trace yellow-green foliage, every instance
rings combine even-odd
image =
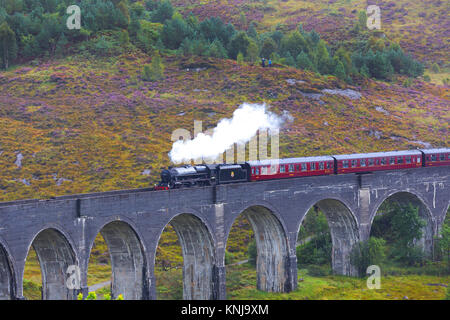
[[[442,277],[418,275],[392,276],[386,276],[381,278],[381,289],[377,290],[371,290],[367,288],[367,280],[363,279],[341,276],[314,277],[307,275],[306,270],[299,270],[298,278],[299,280],[297,289],[290,293],[269,293],[260,291],[256,289],[256,271],[246,265],[240,266],[227,267],[227,293],[229,299],[265,299],[320,300],[401,300],[406,297],[412,300],[428,300],[443,299],[446,294],[446,286],[450,277]]]

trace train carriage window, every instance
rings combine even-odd
[[[445,159],[445,155],[444,154],[440,154],[440,161],[444,161]]]
[[[351,162],[351,166],[354,167],[358,166],[357,165],[357,160],[352,160]]]
[[[349,166],[348,160],[345,160],[341,163],[343,163],[343,168],[348,168]]]
[[[291,164],[289,166],[289,172],[294,172],[294,166],[295,165]]]
[[[386,158],[381,158],[381,165],[385,165],[386,163]]]
[[[330,163],[328,162],[325,163],[326,169],[329,169],[330,167]]]
[[[271,173],[272,174],[276,174],[278,170],[276,165],[272,165],[270,169]]]
[[[421,157],[417,157],[417,163],[420,163],[421,161]]]
[[[261,174],[263,175],[267,175],[268,173],[268,168],[266,167],[262,167],[261,170]]]
[[[397,160],[398,165],[399,164],[403,164],[403,157],[398,157]]]
[[[296,167],[296,171],[300,171],[300,167],[297,163]]]
[[[307,171],[307,168],[306,163],[302,163],[301,166],[301,170],[303,171]]]
[[[434,155],[431,155],[431,161],[436,161],[436,155],[432,154]]]
[[[311,163],[311,170],[316,170],[316,163]]]
[[[405,157],[406,163],[406,164],[410,164],[411,162],[411,156],[407,156]]]
[[[253,168],[251,170],[253,176],[255,173],[255,168]]]
[[[259,168],[255,168],[255,174],[258,175],[260,174]]]
[[[374,159],[368,159],[368,164],[369,166],[373,166],[374,162]]]
[[[322,162],[319,163],[319,168],[320,170],[324,170],[324,163]]]
[[[394,157],[390,157],[389,162],[390,166],[391,165],[395,164],[395,158]]]
[[[366,159],[361,159],[360,161],[360,165],[363,167],[367,166],[366,165]]]
[[[280,167],[280,173],[285,173],[285,166],[283,165],[281,166]]]

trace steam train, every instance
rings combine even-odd
[[[385,170],[397,170],[422,167],[443,166],[450,166],[450,148],[441,148],[439,149],[411,150],[356,154],[310,157],[250,161],[236,164],[205,164],[192,166],[170,167],[162,171],[160,183],[155,186],[154,190],[164,190],[200,186],[209,186],[213,185],[289,178],[300,177],[360,173],[366,173]]]

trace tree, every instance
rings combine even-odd
[[[274,39],[270,37],[267,37],[264,41],[261,50],[261,56],[264,57],[271,57],[272,53],[276,52],[277,48],[277,45]]]
[[[244,31],[241,31],[238,33],[231,39],[230,44],[229,51],[229,55],[232,59],[236,59],[239,52],[241,52],[244,56],[247,55],[247,50],[250,43],[250,39]]]
[[[227,58],[227,54],[225,49],[220,40],[216,39],[210,44],[207,55],[212,57],[219,58]]]
[[[450,271],[450,225],[444,224],[440,232],[440,238],[438,238],[438,247],[440,255],[446,262],[447,263],[447,267]]]
[[[288,54],[289,52],[292,57],[297,57],[300,52],[303,51],[307,51],[308,49],[306,41],[303,36],[299,31],[295,31],[285,36],[281,41],[281,48],[282,56],[287,56],[287,52]]]
[[[259,39],[258,38],[258,34],[256,29],[255,24],[254,22],[251,22],[249,27],[247,31],[247,33],[249,37],[254,39],[255,40]]]
[[[330,57],[329,54],[325,41],[321,39],[320,41],[319,39],[316,55],[317,63],[317,67],[318,71],[322,74],[328,74],[329,72]]]
[[[258,60],[259,54],[259,49],[257,43],[252,39],[251,38],[248,46],[247,49],[247,57],[246,55],[247,61],[248,61],[252,63]]]
[[[170,1],[165,0],[160,2],[157,8],[152,15],[152,21],[155,22],[163,23],[167,20],[171,19],[173,15],[174,11],[173,7],[170,2]]]
[[[9,66],[9,62],[16,58],[17,52],[17,46],[15,34],[13,30],[9,26],[5,20],[0,26],[0,50],[2,57],[3,66],[6,70]]]
[[[297,57],[296,62],[297,68],[305,70],[314,71],[314,69],[315,69],[313,64],[306,53],[302,51]]]
[[[371,265],[380,265],[384,261],[386,248],[385,247],[386,241],[380,238],[370,237],[368,240],[355,244],[350,254],[350,261],[353,266],[355,266],[360,276],[364,276],[366,273],[367,267]]]
[[[337,56],[344,66],[346,74],[349,75],[352,73],[352,61],[350,55],[350,54],[344,47],[340,47],[336,52],[335,57]]]
[[[130,22],[130,16],[129,12],[128,7],[125,0],[123,0],[119,2],[116,7],[118,8],[124,17],[127,23],[127,26]]]
[[[433,63],[431,68],[434,73],[440,73],[441,70],[440,69],[439,65],[437,63]]]
[[[334,75],[338,78],[342,80],[346,80],[347,77],[346,76],[345,69],[343,63],[340,61],[339,60],[336,66],[334,71]]]
[[[411,204],[404,205],[396,203],[393,203],[391,210],[393,210],[392,219],[391,223],[394,243],[394,254],[398,260],[412,264],[416,262],[415,260],[422,257],[417,257],[418,251],[421,249],[416,248],[415,240],[422,238],[422,229],[427,223],[418,215],[419,208],[415,207]]]
[[[254,239],[249,243],[248,248],[248,263],[254,267],[256,266],[257,258],[257,248],[255,239]]]
[[[166,21],[163,28],[161,36],[163,42],[166,47],[170,49],[178,49],[181,44],[185,38],[188,38],[192,36],[192,30],[181,16],[177,15],[172,19]]]

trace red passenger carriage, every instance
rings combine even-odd
[[[249,161],[248,163],[251,168],[251,172],[250,181],[257,181],[262,180],[277,179],[297,177],[334,174],[334,159],[329,156],[320,156],[318,157],[294,158],[275,160],[271,160]]]
[[[438,149],[433,149],[421,150],[424,154],[425,160],[425,166],[446,166],[450,165],[450,149],[447,149],[442,148]]]
[[[422,167],[422,152],[418,150],[406,150],[404,151],[397,151],[373,153],[359,154],[338,155],[334,156],[336,160],[338,174],[349,173],[368,172],[382,170],[391,170],[411,168]]]

